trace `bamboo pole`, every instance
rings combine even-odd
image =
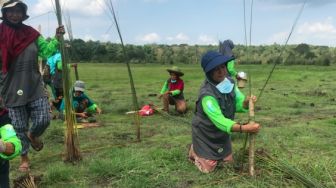
[[[115,13],[112,1],[110,0],[108,6],[112,14],[114,22],[116,26],[121,43],[124,56],[126,63],[127,68],[130,81],[131,89],[132,93],[133,105],[133,111],[135,111],[139,110],[139,106],[138,104],[136,92],[132,74],[131,69],[129,64],[129,60],[125,47],[122,36],[120,30],[119,26]],[[135,113],[134,115],[134,119],[136,127],[136,131],[137,141],[141,142],[140,135],[140,120],[139,113]]]
[[[255,176],[255,167],[254,169],[255,163],[255,133],[249,133],[249,156],[248,160],[249,170],[249,175],[253,177]],[[254,123],[254,103],[252,99],[252,95],[249,96],[251,96],[249,100],[249,115],[250,119],[249,123]]]
[[[79,80],[79,75],[77,67],[79,65],[75,64],[72,64],[74,65],[70,65],[74,68],[75,74],[76,81],[77,80]]]
[[[42,59],[40,56],[38,59],[39,72],[42,74],[43,74],[43,64]],[[38,26],[38,32],[41,33],[42,32],[42,28],[40,24]]]
[[[66,124],[67,124],[66,128],[65,143],[66,150],[64,158],[65,161],[73,162],[77,161],[81,159],[81,155],[79,149],[79,144],[77,136],[77,132],[75,130],[75,116],[72,110],[71,100],[72,100],[71,80],[70,77],[68,64],[69,60],[66,53],[63,34],[59,39],[60,45],[60,49],[62,60],[62,68],[64,97],[65,111]],[[62,26],[62,18],[61,9],[60,5],[59,0],[55,0],[56,12],[59,27],[60,26]]]

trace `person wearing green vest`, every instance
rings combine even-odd
[[[93,102],[85,92],[85,84],[82,80],[78,80],[74,82],[72,101],[72,106],[74,110],[75,116],[76,114],[76,119],[78,123],[82,123],[95,122],[96,120],[94,116],[94,114],[101,114],[102,110],[99,108],[97,104]],[[61,111],[64,112],[65,108],[64,100],[62,100],[62,103],[60,107]]]
[[[77,118],[77,122],[88,122],[91,116],[90,121],[95,121],[93,114],[98,113],[96,114],[100,114],[103,112],[102,111],[98,106],[98,105],[91,100],[85,93],[85,84],[83,81],[77,80],[74,85],[73,102],[73,107],[75,111],[75,114]]]
[[[231,145],[231,140],[230,136],[232,132],[242,132],[257,133],[261,126],[257,123],[249,123],[245,125],[242,125],[234,121],[235,112],[244,112],[248,111],[248,103],[250,98],[243,95],[236,86],[229,74],[227,68],[227,63],[233,58],[231,57],[225,56],[218,52],[210,51],[203,55],[201,62],[201,65],[205,74],[206,78],[200,89],[194,115],[192,121],[192,143],[189,149],[189,161],[196,165],[199,170],[204,173],[208,173],[213,171],[219,162],[233,162],[232,150]],[[252,100],[256,102],[256,97],[252,95]]]
[[[8,111],[6,109],[2,108],[0,110],[0,188],[9,188],[9,161],[20,154],[22,148],[20,139],[18,138],[14,129],[12,125],[11,126],[11,121],[8,115]]]

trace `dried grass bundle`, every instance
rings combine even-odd
[[[259,150],[256,152],[256,156],[258,159],[266,164],[268,168],[272,169],[273,171],[275,170],[285,174],[288,176],[301,183],[305,186],[308,187],[320,188],[324,188],[325,186],[323,185],[314,178],[312,177],[300,170],[291,165],[287,162],[283,160],[280,160],[275,157],[274,157],[269,154],[264,150]]]

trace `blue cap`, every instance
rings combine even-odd
[[[214,51],[208,51],[208,52],[204,54],[201,61],[201,65],[205,73],[207,73],[216,67],[222,64],[225,64],[230,61],[234,59],[234,57],[229,57],[221,54],[221,53]]]

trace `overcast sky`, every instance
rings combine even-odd
[[[183,43],[194,44],[217,44],[219,40],[231,39],[236,43],[245,44],[244,17],[244,0],[113,0],[114,5],[124,41],[130,44],[148,44],[152,43],[163,44],[179,44]],[[254,0],[253,11],[251,41],[253,45],[278,43],[283,45],[298,14],[304,0]],[[74,38],[119,42],[115,26],[112,21],[110,13],[105,3],[108,0],[66,0],[61,3],[63,9],[68,11],[71,19],[72,31]],[[307,3],[289,42],[291,44],[305,43],[319,45],[336,46],[336,0],[307,0]],[[53,35],[57,24],[53,6],[54,0],[26,0],[30,17],[25,23],[34,27],[42,25],[42,34],[47,37]],[[247,29],[247,33],[249,37],[251,0],[245,0]]]

